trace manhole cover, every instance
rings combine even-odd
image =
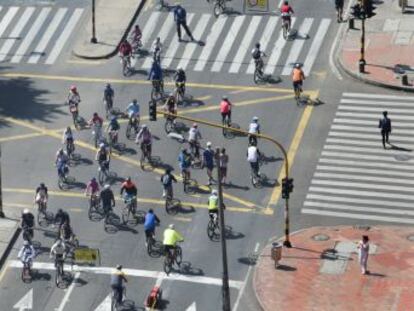
[[[414,242],[414,234],[410,234],[412,235],[408,235],[407,238],[408,240]]]
[[[367,231],[370,230],[370,226],[364,225],[357,225],[352,227],[356,230],[363,230]]]
[[[312,239],[316,241],[326,241],[330,239],[330,237],[328,235],[324,234],[317,234],[313,236],[312,235]]]
[[[400,155],[395,155],[394,158],[398,161],[409,161],[411,158],[412,157],[408,155],[398,154]]]

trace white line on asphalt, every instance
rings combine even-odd
[[[305,18],[300,27],[297,35],[301,37],[300,39],[296,39],[293,44],[290,50],[290,52],[285,64],[283,70],[281,74],[282,75],[286,76],[291,74],[293,68],[293,64],[297,62],[301,51],[303,47],[309,32],[311,28],[313,22],[313,18]]]
[[[59,306],[56,310],[57,311],[63,311],[66,305],[73,290],[78,279],[80,275],[80,272],[76,272],[73,280],[70,285],[68,289],[64,290],[66,291],[65,295],[62,300]]]
[[[213,64],[211,71],[215,72],[219,72],[221,69],[223,65],[226,60],[226,57],[230,50],[237,36],[245,18],[245,16],[236,16],[231,26],[230,30],[229,30],[221,48]]]
[[[358,160],[362,160],[383,161],[387,161],[395,163],[398,161],[393,157],[377,156],[370,155],[366,155],[353,153],[346,153],[322,151],[322,156],[334,157],[345,158],[354,158]],[[409,161],[403,161],[406,163],[410,163],[411,161],[407,160]]]
[[[403,202],[392,200],[394,201],[380,200],[361,198],[347,197],[339,196],[335,195],[335,196],[324,195],[320,194],[308,193],[305,200],[313,200],[333,202],[345,203],[352,203],[369,205],[380,206],[393,207],[408,208],[413,209],[413,202]]]
[[[360,118],[377,119],[377,121],[380,117],[380,115],[376,114],[370,114],[358,113],[346,112],[342,112],[338,111],[336,114],[336,116],[345,117]],[[401,116],[397,115],[392,117],[393,120],[397,120],[399,121],[403,120],[408,121],[413,121],[414,119],[414,117],[410,116]]]
[[[400,218],[394,217],[378,216],[361,214],[347,213],[337,212],[325,211],[310,209],[302,209],[302,213],[307,214],[319,215],[326,216],[346,218],[356,219],[361,220],[365,219],[366,220],[371,220],[387,222],[402,223],[410,224],[414,224],[414,219]]]
[[[167,50],[165,56],[162,61],[163,67],[168,68],[173,60],[179,46],[178,38],[178,34],[176,33],[171,41]],[[190,24],[195,14],[191,13],[187,15],[187,25],[191,25]]]
[[[224,29],[224,25],[228,19],[226,18],[228,17],[220,16],[213,25],[209,34],[206,40],[206,45],[204,46],[196,64],[194,68],[194,71],[200,71],[204,70],[204,68],[212,52],[218,38],[222,33],[222,29]]]
[[[10,7],[6,14],[3,17],[0,23],[0,36],[1,38],[3,34],[9,24],[12,20],[16,13],[18,12],[19,8],[17,7]]]
[[[354,99],[342,98],[340,101],[341,104],[352,104],[365,105],[384,106],[398,106],[413,107],[413,102],[398,102],[392,101],[394,102],[388,101],[382,101],[374,100],[376,99],[370,100]]]
[[[378,107],[370,107],[356,106],[344,105],[340,105],[339,104],[338,109],[339,110],[360,111],[373,112],[378,116],[382,114],[384,108]],[[397,114],[403,114],[407,115],[408,114],[413,114],[414,116],[414,110],[411,105],[411,109],[403,109],[387,108],[388,113],[392,115]]]
[[[69,38],[77,23],[81,17],[84,10],[83,8],[76,8],[66,25],[64,29],[61,33],[50,53],[49,56],[46,61],[46,64],[53,64],[56,60],[63,48],[65,44]]]
[[[383,155],[392,155],[397,156],[401,155],[401,151],[393,150],[386,150],[378,148],[378,144],[375,148],[371,148],[351,147],[347,145],[334,145],[326,144],[323,149],[326,150],[342,150],[346,152],[353,151],[353,152],[370,153],[378,154]]]
[[[317,57],[322,44],[331,22],[331,19],[325,18],[321,20],[321,22],[315,35],[311,46],[309,50],[303,66],[304,76],[308,76],[313,65]]]
[[[314,185],[333,186],[346,187],[366,189],[379,190],[384,190],[400,192],[407,192],[411,193],[414,192],[414,187],[394,186],[395,185],[381,184],[373,184],[353,182],[348,182],[332,180],[322,180],[313,178],[311,182],[313,186]],[[379,181],[382,180],[379,178],[375,178]]]
[[[192,34],[195,39],[200,41],[203,34],[207,27],[209,20],[211,16],[210,14],[203,14],[199,20]],[[198,44],[197,45],[193,43],[194,44],[190,44],[186,45],[183,55],[177,67],[178,68],[182,68],[185,70],[188,64],[191,59],[194,52]]]
[[[159,18],[161,14],[161,12],[152,12],[151,15],[145,25],[142,30],[142,41],[143,47],[146,47],[148,44],[152,34],[157,24]],[[168,16],[167,19],[169,19]]]
[[[388,178],[381,176],[381,175],[377,177],[371,176],[351,175],[349,174],[342,174],[335,172],[336,173],[315,172],[314,177],[325,178],[331,178],[337,180],[342,180],[340,179],[348,180],[369,181],[396,184],[414,185],[414,180],[399,178]]]
[[[260,42],[261,47],[260,47],[262,51],[266,52],[267,47],[272,37],[273,31],[274,33],[279,18],[278,17],[270,16],[263,32],[263,34],[258,42]],[[253,74],[255,69],[255,64],[253,58],[251,58],[249,65],[246,71],[247,74]]]
[[[358,124],[361,125],[373,126],[377,128],[378,124],[378,120],[360,120],[356,119],[338,118],[334,118],[333,122],[336,123]],[[410,122],[398,122],[398,123],[392,125],[393,129],[395,128],[414,128],[414,124]]]
[[[349,160],[334,159],[324,158],[320,158],[319,163],[326,163],[338,165],[346,165],[357,166],[368,167],[381,168],[385,170],[392,170],[399,169],[405,171],[414,171],[414,167],[411,165],[402,165],[386,163],[381,163],[374,161],[364,162],[366,161],[361,161],[360,159],[354,160],[349,161]]]
[[[360,212],[373,213],[377,213],[401,215],[414,216],[414,211],[406,210],[399,210],[392,208],[377,208],[362,206],[355,206],[343,204],[333,204],[332,202],[326,203],[310,201],[305,201],[304,206],[314,207],[318,208],[322,208],[338,210],[353,211]],[[390,207],[394,207],[391,204]]]
[[[238,73],[245,57],[248,51],[248,50],[252,48],[252,41],[262,18],[261,16],[253,16],[248,26],[247,30],[244,34],[242,42],[240,43],[236,54],[233,60],[229,70],[229,73]]]
[[[160,31],[157,35],[157,37],[160,37],[161,43],[165,46],[166,39],[167,39],[169,34],[174,28],[174,20],[173,15],[169,14],[166,18],[164,23]],[[146,69],[151,68],[152,63],[153,59],[152,51],[151,50],[151,55],[147,56],[142,66],[142,68]],[[152,44],[148,46],[152,49]]]
[[[152,278],[158,279],[161,275],[165,280],[178,281],[210,285],[222,286],[222,279],[218,278],[199,276],[182,275],[174,273],[170,273],[168,276],[163,272],[154,271],[148,270],[132,269],[128,269],[124,268],[123,270],[127,276],[141,277]],[[73,268],[73,271],[78,272],[82,272],[100,274],[105,274],[109,275],[113,272],[113,268],[109,267],[94,267],[80,266],[74,265]],[[53,263],[37,262],[33,262],[33,269],[46,270],[55,270],[55,267]],[[238,289],[242,287],[243,283],[242,281],[230,280],[229,282],[229,286]],[[10,260],[10,267],[18,268],[22,268],[22,263],[17,260]],[[67,271],[71,269],[72,267],[71,265],[65,265],[65,270]]]
[[[32,63],[33,64],[38,62],[40,58],[43,54],[46,48],[48,43],[58,27],[66,13],[68,9],[66,8],[59,8],[59,9],[52,19],[38,44],[32,53],[31,52],[32,56],[29,58],[28,63]]]
[[[357,131],[373,133],[378,133],[379,132],[378,127],[368,126],[370,127],[365,127],[351,126],[334,124],[331,126],[331,130],[339,130],[352,131],[350,132]],[[401,134],[405,134],[412,135],[413,133],[413,129],[394,129],[393,127],[393,130],[392,135],[401,136]]]
[[[309,188],[309,192],[314,192],[331,193],[337,195],[342,195],[361,196],[368,197],[392,199],[403,200],[407,200],[414,201],[414,195],[406,195],[398,193],[398,194],[395,193],[370,191],[355,190],[335,188],[323,187],[312,186]]]
[[[47,17],[51,10],[50,6],[45,8],[43,8],[33,24],[30,28],[29,32],[27,33],[15,54],[11,59],[11,63],[19,63],[27,51],[30,45],[45,21]]]
[[[245,278],[242,286],[239,292],[233,307],[232,310],[233,311],[237,311],[240,301],[245,289],[246,284],[250,275],[252,269],[252,265],[249,265],[249,267]],[[254,250],[255,255],[258,251],[260,244],[257,242],[254,249]]]
[[[3,61],[5,59],[15,43],[20,37],[20,35],[24,27],[27,23],[35,10],[35,8],[33,7],[27,7],[17,23],[3,44],[0,50],[0,61]]]
[[[353,145],[368,146],[372,146],[377,148],[381,146],[380,138],[375,141],[359,140],[354,140],[335,138],[330,138],[328,137],[326,141],[326,143],[335,143]],[[404,143],[404,146],[400,146],[398,147],[412,148],[409,146],[413,146],[410,144]]]
[[[348,138],[358,138],[363,139],[378,140],[378,138],[381,138],[380,134],[376,135],[363,134],[355,133],[351,133],[341,132],[329,131],[329,136],[341,137]],[[392,141],[395,142],[414,142],[414,137],[411,137],[399,136],[396,135],[392,137]]]
[[[345,97],[350,97],[369,98],[385,99],[402,100],[414,100],[414,96],[405,96],[390,95],[380,94],[376,94],[358,93],[346,92],[342,94]]]
[[[396,176],[414,178],[414,173],[402,172],[401,172],[394,170],[390,171],[375,169],[361,168],[349,167],[333,166],[317,165],[316,170],[328,171],[337,172],[343,172],[363,174],[383,175]]]

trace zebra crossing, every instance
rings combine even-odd
[[[286,41],[283,37],[281,26],[281,19],[277,16],[222,16],[215,18],[212,14],[200,13],[187,13],[187,23],[195,38],[206,44],[202,46],[193,43],[181,44],[178,41],[173,15],[163,12],[152,12],[145,15],[138,21],[143,33],[142,41],[144,48],[148,50],[155,39],[159,36],[164,47],[161,57],[163,68],[174,69],[181,67],[185,70],[200,72],[204,71],[217,72],[227,72],[231,74],[254,74],[254,64],[250,53],[256,42],[261,42],[261,48],[268,56],[265,60],[265,73],[270,74],[290,75],[294,63],[299,62],[304,64],[304,75],[309,75],[331,24],[331,19],[327,18],[318,19],[312,18],[301,19],[297,18],[292,18],[292,29],[298,29],[298,39],[291,41]],[[145,57],[135,59],[135,68],[149,69],[152,63],[152,57],[149,55]]]
[[[407,224],[414,224],[414,121],[414,97],[358,93],[344,93],[341,100],[320,157],[302,209],[303,214],[383,222]],[[390,136],[390,144],[385,151],[382,145],[379,122],[384,110],[388,111],[392,124],[392,132]]]
[[[33,6],[23,7],[16,6],[6,7],[0,7],[0,62],[5,63],[18,63],[41,64],[51,65],[55,62],[64,48],[66,43],[75,29],[82,16],[84,9],[80,8],[71,9],[63,7],[51,7],[45,6],[37,7]]]

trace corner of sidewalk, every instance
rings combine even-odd
[[[361,21],[356,19],[354,29],[350,29],[347,25],[341,35],[340,43],[336,49],[335,62],[339,68],[350,76],[365,83],[386,88],[403,91],[414,92],[414,67],[410,67],[411,61],[411,56],[414,52],[414,21],[411,23],[409,14],[404,15],[398,5],[398,1],[394,1],[389,0],[375,4],[377,8],[377,15],[365,21],[366,34],[365,45],[365,58],[366,60],[365,73],[360,73],[358,63],[360,56],[360,39],[361,33],[360,29]],[[405,70],[412,84],[407,85],[403,85],[401,75],[396,72],[396,65]],[[406,39],[408,35],[413,36],[412,41]],[[412,2],[414,6],[414,0],[406,0]]]
[[[92,37],[92,11],[89,12],[84,30],[80,34],[75,43],[72,52],[73,55],[79,58],[93,60],[109,58],[117,54],[118,47],[124,38],[126,38],[136,19],[144,7],[146,0],[125,0],[121,1],[105,0],[98,0],[95,9],[95,23],[97,43],[91,43],[90,40]]]
[[[9,213],[5,210],[6,218],[0,218],[0,270],[1,270],[10,252],[20,233],[19,221],[16,218],[8,217]]]

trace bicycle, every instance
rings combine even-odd
[[[126,138],[128,139],[132,139],[135,137],[131,136],[133,128],[135,135],[136,136],[139,130],[139,126],[140,120],[137,116],[135,116],[130,118],[129,119],[126,129]]]
[[[165,201],[165,207],[167,214],[172,215],[174,215],[178,213],[178,210],[180,206],[180,201],[177,199],[173,198],[173,196],[171,193],[167,193]],[[169,192],[168,190],[167,192]]]
[[[23,266],[21,274],[21,278],[24,283],[30,283],[32,280],[31,260],[27,260],[22,262],[23,264]]]
[[[294,93],[296,102],[298,106],[301,105],[301,99],[303,90],[302,89],[302,81],[294,81],[293,84],[294,84],[293,89],[294,87]]]
[[[37,221],[39,225],[44,221],[42,220],[48,220],[48,217],[49,219],[46,209],[47,211],[47,204],[45,200],[41,198],[41,199],[38,200],[37,204],[38,206]]]
[[[98,180],[101,186],[108,180],[109,174],[109,161],[103,161],[103,162],[99,164],[98,171]]]
[[[175,88],[176,102],[178,103],[182,102],[184,100],[185,92],[185,82],[176,82],[176,90]]]
[[[146,143],[142,143],[141,146],[141,152],[140,165],[142,169],[144,169],[146,160],[147,160],[147,163],[151,165],[152,163],[152,161],[150,149],[150,144]]]
[[[146,240],[147,252],[150,257],[152,253],[153,254],[155,247],[156,242],[155,238],[155,234],[153,231],[152,234],[150,236],[146,237]]]
[[[218,221],[218,217],[216,213],[213,213],[209,215],[209,221],[207,225],[207,234],[210,240],[217,239],[220,235],[220,229]]]
[[[153,80],[152,83],[151,99],[154,101],[158,101],[159,100],[164,96],[164,92],[163,81],[159,80]]]
[[[215,17],[217,18],[226,11],[226,0],[217,0],[214,2],[214,6],[213,11]]]
[[[261,188],[263,186],[264,176],[257,170],[259,169],[254,169],[252,166],[251,171],[251,182],[253,186],[253,187],[257,188]]]
[[[88,216],[90,220],[92,220],[93,214],[98,213],[99,211],[100,202],[99,197],[95,194],[91,194],[90,197],[89,203]]]
[[[107,97],[103,99],[105,109],[106,119],[109,119],[110,116],[113,108],[113,98],[111,96],[107,96]]]
[[[130,217],[131,213],[134,217],[136,213],[136,196],[131,196],[133,197],[126,198],[125,201],[125,205],[122,211],[122,220],[125,225],[129,222]]]
[[[282,27],[283,37],[286,41],[289,36],[290,31],[289,20],[287,17],[291,16],[289,15],[284,15],[282,12]]]
[[[73,140],[69,140],[71,139],[67,140],[66,145],[66,152],[69,159],[73,159],[74,149],[75,151],[75,146]]]
[[[129,76],[132,72],[131,63],[131,57],[129,56],[121,56],[122,70],[122,72],[125,77]]]
[[[63,281],[64,273],[64,261],[63,257],[61,258],[55,258],[55,266],[56,270],[55,277],[55,283],[58,288],[59,286],[59,284]]]
[[[259,82],[267,80],[266,79],[266,77],[263,71],[264,65],[262,58],[258,58],[260,59],[255,60],[255,67],[254,76],[253,76],[255,84],[258,84]],[[265,56],[264,54],[263,52],[263,56]]]
[[[126,288],[124,285],[122,292],[121,302],[118,302],[118,291],[114,290],[114,289],[112,290],[111,301],[111,311],[118,311],[119,307],[121,307],[124,299],[125,299],[126,295]]]
[[[112,149],[116,149],[115,148],[118,143],[118,131],[110,131],[108,134],[108,143],[109,151],[112,155]]]
[[[68,184],[68,175],[69,169],[67,165],[65,163],[64,169],[63,167],[63,172],[59,172],[58,175],[58,185],[59,189],[64,190],[67,188]]]
[[[172,255],[172,250],[165,250],[164,269],[165,272],[168,276],[171,271],[173,267],[174,263],[176,263],[178,267],[180,267],[182,260],[182,250],[180,246],[178,245],[176,245]]]
[[[166,120],[164,127],[166,133],[168,134],[174,131],[176,131],[176,124],[175,119],[167,115]]]

